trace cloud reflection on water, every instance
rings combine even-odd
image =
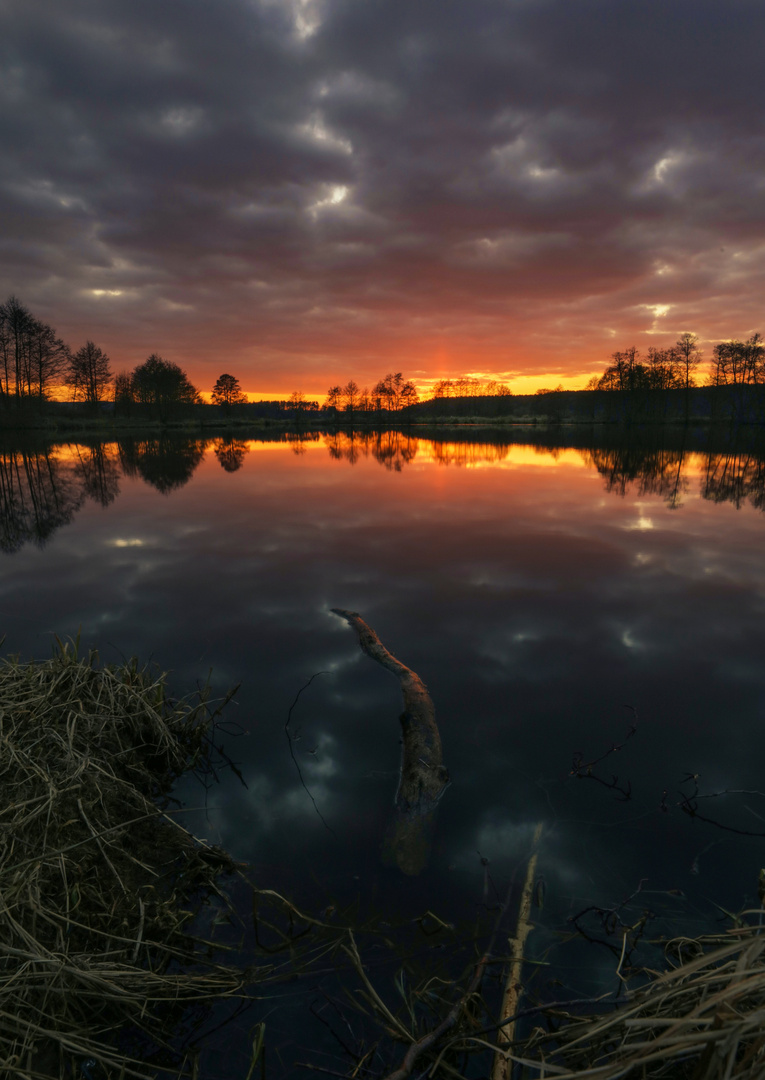
[[[708,787],[758,788],[764,749],[765,678],[761,672],[765,579],[760,458],[750,450],[719,449],[708,455],[635,444],[605,447],[528,445],[482,439],[448,443],[395,433],[252,441],[143,439],[117,444],[3,452],[3,545],[15,554],[0,565],[0,619],[11,650],[46,654],[45,632],[77,633],[99,645],[107,659],[136,652],[173,669],[176,687],[184,690],[211,669],[217,686],[243,683],[230,715],[249,735],[230,744],[251,788],[213,793],[208,827],[239,854],[303,891],[333,875],[350,885],[362,871],[378,890],[397,888],[378,863],[378,842],[393,799],[398,763],[398,687],[359,652],[328,611],[338,605],[360,610],[390,648],[425,678],[435,701],[453,784],[442,804],[432,877],[455,907],[473,893],[481,872],[475,852],[484,851],[500,877],[511,872],[533,820],[550,824],[545,871],[562,908],[583,896],[630,889],[647,872],[664,888],[693,889],[692,860],[710,837],[678,811],[660,812],[663,788],[674,790],[685,771],[700,772]],[[634,795],[629,804],[568,775],[575,750],[594,757],[623,735],[626,703],[639,709],[640,732],[610,768],[631,779]],[[756,854],[732,839],[704,856],[700,882],[707,893],[743,895]],[[322,812],[340,840],[335,842],[315,814],[288,758],[283,727],[295,691],[317,670],[330,670],[301,701],[296,722],[303,730],[301,768]],[[730,822],[757,821],[742,806],[720,806]]]

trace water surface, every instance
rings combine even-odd
[[[54,636],[77,635],[111,661],[134,653],[170,671],[172,687],[182,693],[211,674],[216,689],[242,684],[227,715],[243,733],[226,741],[249,787],[227,777],[192,826],[251,865],[258,882],[289,892],[314,910],[357,895],[363,905],[467,917],[485,900],[485,859],[499,891],[524,859],[535,823],[546,823],[540,865],[547,893],[538,948],[591,904],[608,908],[634,892],[663,919],[701,925],[726,908],[754,902],[765,833],[765,726],[765,556],[765,463],[756,448],[668,436],[664,442],[524,434],[519,442],[480,432],[459,441],[389,432],[377,435],[315,434],[253,439],[133,439],[117,442],[0,449],[0,625],[5,651],[46,657]],[[417,879],[380,864],[380,847],[398,780],[400,691],[395,680],[360,652],[353,634],[332,607],[358,610],[393,653],[424,677],[433,697],[452,783],[441,802],[430,864]],[[294,709],[292,748],[316,807],[308,797],[290,755],[284,722],[297,691],[319,672]],[[574,991],[588,976],[570,970],[562,979]],[[744,792],[696,802],[692,793]],[[190,806],[203,800],[190,785],[181,794]]]

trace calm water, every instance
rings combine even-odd
[[[133,654],[156,660],[182,693],[211,675],[220,690],[242,683],[228,716],[244,733],[226,743],[249,787],[226,779],[191,825],[253,866],[258,883],[285,890],[316,911],[337,898],[413,912],[429,907],[455,920],[469,916],[484,898],[484,859],[500,892],[525,856],[535,822],[546,823],[540,863],[547,894],[537,948],[589,905],[613,906],[643,885],[639,901],[667,919],[700,926],[716,916],[715,902],[732,909],[755,901],[758,869],[765,864],[765,664],[765,465],[758,452],[715,443],[712,453],[669,445],[555,446],[550,435],[511,444],[478,432],[460,443],[404,436],[280,438],[274,441],[170,440],[0,449],[0,625],[5,651],[47,657],[54,635],[80,635],[109,661]],[[415,879],[380,864],[379,849],[398,779],[400,694],[396,680],[360,652],[353,631],[329,611],[333,606],[357,610],[395,654],[425,678],[434,700],[452,784],[442,800],[429,869]],[[292,715],[293,750],[327,829],[300,783],[285,735],[286,714],[298,690],[318,671]],[[738,832],[694,819],[680,805],[695,787],[702,793],[744,792],[698,802],[698,812]],[[609,754],[591,770],[603,783],[571,775],[576,759],[588,763]],[[564,984],[579,992],[595,972],[563,973]],[[189,806],[203,801],[198,788],[181,792]]]

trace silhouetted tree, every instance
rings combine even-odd
[[[155,405],[163,419],[179,404],[192,404],[199,401],[199,392],[190,382],[185,372],[175,363],[165,360],[156,354],[152,354],[145,362],[134,369],[131,378],[131,388],[134,399],[141,403]]]
[[[66,383],[72,387],[74,401],[80,395],[86,402],[95,405],[105,399],[107,391],[113,379],[109,358],[100,347],[89,340],[70,358]]]
[[[680,388],[685,385],[684,360],[678,348],[674,347],[661,349],[650,347],[646,357],[642,359],[637,348],[633,347],[612,353],[612,362],[594,386],[591,379],[586,389],[630,391],[645,390],[663,390]]]
[[[694,374],[702,360],[702,353],[698,345],[698,339],[696,335],[690,332],[684,332],[676,343],[675,348],[678,358],[678,364],[683,376],[683,383],[686,389],[695,385]]]
[[[732,340],[720,343],[713,348],[713,365],[710,377],[710,383],[715,386],[748,384],[757,384],[765,381],[765,347],[760,333],[755,333],[748,341]]]
[[[338,409],[340,405],[342,393],[342,388],[338,385],[330,387],[326,395],[325,408],[330,409]]]
[[[56,334],[52,327],[34,318],[30,312],[15,296],[11,296],[0,308],[0,396],[7,398],[13,396],[17,399],[36,397],[41,401],[47,398],[52,388],[63,381],[70,355],[68,347]]]
[[[413,382],[407,381],[404,385],[401,391],[400,402],[400,407],[404,408],[415,405],[419,402],[419,395]]]
[[[604,373],[599,382],[599,389],[612,390],[632,390],[646,388],[647,382],[645,370],[639,359],[640,353],[634,346],[625,350],[614,352],[612,356],[612,362]]]
[[[57,337],[54,329],[47,324],[34,320],[33,332],[31,336],[27,380],[26,380],[28,396],[35,396],[41,401],[45,400],[54,386],[58,386],[64,381],[70,360],[70,350],[61,338]]]
[[[239,380],[235,377],[229,374],[224,373],[219,376],[213,388],[211,397],[214,404],[223,406],[227,408],[233,405],[247,403],[247,396],[242,392]]]
[[[357,383],[352,379],[342,388],[341,395],[344,406],[346,412],[352,413],[357,409],[360,395],[360,389]]]
[[[0,354],[2,361],[2,370],[0,374],[0,390],[3,396],[9,397],[13,395],[21,398],[23,391],[23,373],[25,366],[25,357],[29,350],[29,343],[35,321],[31,312],[12,294],[7,301],[0,306]]]
[[[645,378],[648,388],[657,390],[676,389],[683,387],[685,383],[683,372],[681,366],[680,356],[675,347],[660,349],[651,347],[648,351],[645,367]]]
[[[403,375],[399,373],[389,373],[377,383],[373,391],[373,401],[378,409],[382,408],[392,411],[398,411],[408,405],[416,404],[419,399],[416,389],[412,382],[404,380]]]

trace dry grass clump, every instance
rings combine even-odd
[[[547,1013],[553,1030],[535,1029],[522,1047],[516,1044],[515,1054],[527,1067],[537,1060],[523,1075],[596,1080],[671,1078],[675,1080],[760,1080],[765,1074],[765,935],[760,933],[758,912],[756,924],[744,924],[743,920],[725,934],[675,939],[666,947],[670,970],[657,976],[644,988],[628,995],[627,1001],[606,1015],[578,1019],[561,1010]]]
[[[228,855],[195,841],[166,811],[171,783],[187,769],[205,770],[210,764],[212,714],[204,692],[178,703],[168,698],[164,678],[132,661],[118,666],[101,666],[95,653],[79,659],[76,646],[61,646],[51,660],[24,664],[16,659],[0,662],[0,1076],[42,1078],[86,1075],[102,1077],[154,1076],[165,1067],[177,1077],[193,1067],[171,1042],[192,1005],[241,994],[245,973],[215,960],[213,945],[189,934],[195,910],[214,893],[220,872],[235,868]]]

